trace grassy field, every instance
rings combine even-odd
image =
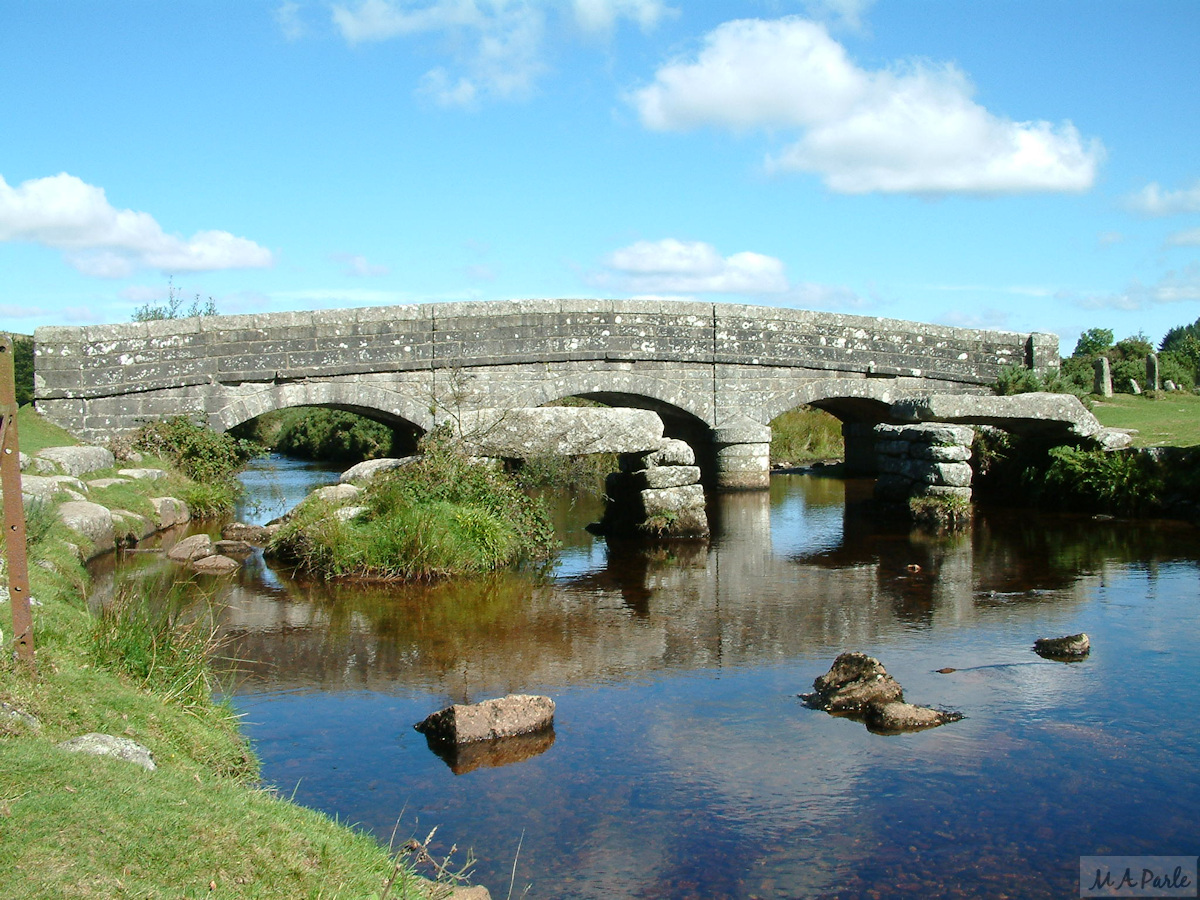
[[[1190,447],[1200,445],[1200,396],[1178,392],[1160,393],[1153,396],[1143,395],[1121,394],[1094,404],[1093,413],[1102,424],[1109,427],[1137,429],[1138,434],[1134,436],[1134,446],[1157,446]]]
[[[170,590],[152,583],[135,590],[135,609],[117,624],[86,609],[87,576],[67,542],[72,537],[49,507],[26,509],[37,673],[12,658],[12,614],[6,591],[0,597],[0,873],[0,898],[383,898],[425,897],[427,885],[369,836],[287,801],[259,785],[257,760],[240,733],[233,712],[212,700],[206,657],[194,654],[191,671],[179,671],[177,650],[189,631],[207,642],[213,634],[202,614],[198,632],[194,608],[166,618],[160,608]],[[91,731],[127,737],[151,749],[158,769],[151,773],[127,762],[58,750],[57,743]],[[75,441],[25,408],[20,411],[19,435],[23,452]],[[138,482],[148,491],[162,491],[162,483]],[[124,506],[138,506],[138,497],[121,497]],[[411,836],[401,829],[400,843]]]

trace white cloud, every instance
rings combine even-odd
[[[300,40],[308,33],[308,29],[300,14],[300,3],[290,1],[282,3],[276,8],[275,15],[276,22],[285,38],[290,41]]]
[[[451,58],[447,63],[434,66],[422,76],[415,92],[441,106],[472,108],[485,99],[513,100],[531,94],[538,79],[548,71],[546,60],[548,19],[570,17],[576,29],[590,35],[609,36],[621,20],[631,21],[647,32],[676,11],[659,0],[572,0],[571,5],[551,0],[426,0],[420,4],[398,0],[358,0],[354,3],[332,5],[332,22],[345,41],[351,45],[397,39],[443,36]]]
[[[343,274],[356,277],[375,277],[389,274],[389,267],[370,263],[363,254],[333,253],[330,258],[335,261],[344,264]]]
[[[634,22],[644,31],[653,30],[663,18],[679,14],[677,10],[667,6],[659,0],[573,0],[572,4],[576,21],[583,32],[608,36],[612,33],[619,19],[626,18]]]
[[[1196,228],[1171,234],[1167,239],[1167,244],[1173,246],[1200,246],[1200,228]]]
[[[150,214],[127,209],[119,210],[110,205],[102,188],[87,184],[75,176],[64,174],[27,181],[13,188],[0,176],[0,241],[22,241],[40,244],[63,251],[67,263],[85,275],[110,278],[125,277],[142,268],[173,272],[269,267],[274,262],[270,251],[251,241],[223,231],[199,231],[189,239],[167,234]]]
[[[860,30],[863,25],[863,17],[866,12],[873,4],[875,0],[805,0],[805,6],[811,16],[818,19],[825,20],[844,25],[854,30]]]
[[[711,244],[665,239],[658,241],[641,241],[613,252],[605,261],[609,272],[595,277],[597,284],[616,287],[626,292],[642,294],[691,293],[778,293],[788,289],[783,263],[775,258],[752,252],[740,252],[724,258]]]
[[[1192,262],[1181,270],[1168,271],[1155,285],[1145,285],[1135,279],[1122,293],[1089,295],[1077,299],[1077,304],[1087,309],[1103,309],[1140,310],[1163,304],[1200,301],[1200,263]]]
[[[821,24],[795,17],[774,20],[741,20],[724,23],[707,35],[696,58],[678,60],[659,68],[654,81],[630,97],[646,127],[657,130],[686,130],[710,124],[738,131],[787,129],[799,131],[799,139],[766,160],[769,170],[815,172],[835,192],[994,193],[1085,190],[1092,186],[1104,150],[1098,141],[1084,142],[1071,123],[1015,122],[994,115],[970,99],[973,89],[967,77],[954,66],[913,63],[875,71],[860,69]]]
[[[444,66],[436,66],[422,77],[417,93],[443,106],[472,107],[484,96],[511,99],[526,96],[546,67],[541,58],[546,15],[539,5],[529,2],[508,2],[504,0],[441,0],[416,8],[389,0],[362,0],[354,7],[334,5],[332,19],[347,43],[376,42],[405,37],[435,34],[449,35],[455,66],[465,71],[452,73]]]
[[[1157,182],[1152,182],[1136,193],[1126,199],[1126,205],[1135,212],[1150,216],[1165,216],[1186,213],[1200,212],[1200,178],[1194,184],[1188,187],[1172,191],[1164,190]]]

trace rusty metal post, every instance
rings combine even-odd
[[[0,334],[0,485],[3,491],[4,537],[8,574],[8,588],[12,611],[16,656],[33,668],[35,662],[33,632],[29,591],[25,521],[19,459],[16,397],[12,337]]]

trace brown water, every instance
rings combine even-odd
[[[1027,512],[982,512],[968,535],[935,539],[886,522],[866,500],[870,483],[778,475],[769,492],[713,497],[716,535],[708,545],[610,546],[582,530],[600,511],[587,499],[562,498],[554,512],[566,545],[561,566],[549,583],[509,576],[423,587],[349,587],[295,583],[254,559],[229,590],[226,620],[243,673],[233,698],[263,761],[265,778],[287,795],[389,839],[438,830],[434,845],[475,849],[477,881],[504,898],[515,866],[514,895],[534,898],[849,897],[1077,897],[1080,855],[1195,855],[1200,845],[1200,747],[1195,730],[1200,627],[1197,530],[1189,526],[1041,517]],[[884,736],[803,706],[797,697],[848,648],[876,655],[905,687],[906,700],[962,710],[964,720],[915,735]],[[547,694],[557,702],[554,740],[514,749],[509,759],[460,760],[460,775],[431,751],[411,725],[450,702],[475,701],[511,692]],[[1044,661],[1030,651],[1035,637],[1089,632],[1093,655],[1074,665]],[[279,461],[266,483],[307,478]]]

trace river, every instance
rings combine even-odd
[[[1195,528],[1177,523],[1110,521],[982,509],[969,533],[951,537],[925,536],[880,518],[869,502],[870,482],[809,475],[775,475],[769,492],[713,497],[714,538],[708,544],[611,545],[583,530],[601,511],[587,496],[557,497],[551,505],[565,550],[548,582],[509,575],[429,586],[352,587],[297,582],[254,557],[226,589],[224,622],[239,669],[232,696],[270,782],[287,796],[369,830],[385,842],[438,830],[432,846],[474,848],[476,877],[493,895],[537,898],[1078,897],[1081,856],[1196,856],[1200,799],[1200,743],[1196,735],[1196,684],[1200,669],[1200,546]],[[908,701],[960,710],[966,718],[926,732],[887,736],[804,706],[799,698],[840,652],[853,649],[876,655],[903,685]],[[548,694],[557,704],[553,739],[516,747],[509,758],[442,760],[411,726],[448,703],[476,701],[509,693]],[[264,521],[334,474],[272,456],[251,469],[245,520]],[[1071,665],[1043,660],[1030,649],[1034,639],[1082,631],[1092,636],[1092,656]]]

